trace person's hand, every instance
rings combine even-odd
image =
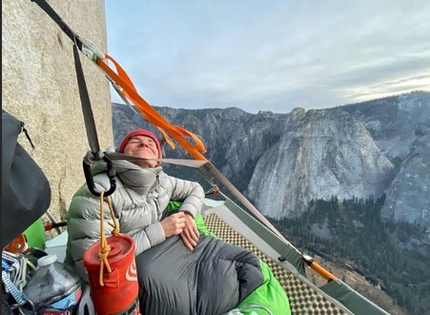
[[[194,248],[197,244],[199,237],[199,232],[195,223],[194,219],[191,214],[182,212],[184,214],[185,224],[180,236],[185,246],[192,252]]]
[[[186,216],[184,212],[178,212],[167,217],[160,222],[163,228],[166,239],[167,238],[171,236],[180,234],[183,230],[186,224]]]

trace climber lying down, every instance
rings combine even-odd
[[[194,219],[199,216],[203,205],[204,192],[199,183],[173,177],[164,173],[158,160],[162,157],[161,145],[154,134],[146,130],[138,129],[126,135],[118,148],[118,152],[138,157],[133,163],[123,160],[114,162],[117,186],[115,192],[110,196],[121,233],[129,235],[134,241],[136,250],[136,262],[139,281],[139,295],[140,313],[145,314],[224,314],[238,307],[243,308],[243,314],[250,314],[253,310],[258,314],[290,314],[288,299],[284,291],[265,264],[260,261],[255,254],[243,248],[229,244],[217,238],[200,232],[197,227]],[[88,276],[83,265],[83,254],[89,247],[100,239],[100,199],[90,193],[86,184],[75,193],[67,213],[68,235],[67,253],[65,262],[75,267],[82,278],[88,282]],[[109,189],[110,183],[106,173],[106,162],[97,162],[92,169],[93,178],[97,191]],[[170,212],[171,200],[181,201],[179,207]],[[112,222],[107,204],[104,216],[106,222]],[[107,235],[112,229],[106,224],[105,231]],[[250,308],[255,304],[256,309]]]

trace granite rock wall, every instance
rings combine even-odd
[[[24,135],[20,135],[20,142],[43,170],[49,180],[52,192],[52,199],[49,211],[58,221],[63,220],[73,194],[85,181],[82,165],[83,158],[90,148],[87,138],[78,89],[73,54],[73,43],[54,21],[35,2],[28,0],[4,0],[2,6],[2,108],[25,123],[36,149],[32,149]],[[104,52],[107,48],[106,21],[103,0],[50,0],[49,4],[76,33],[92,41]],[[100,146],[103,148],[113,143],[112,114],[109,84],[104,75],[92,61],[80,53],[81,59],[95,120]]]

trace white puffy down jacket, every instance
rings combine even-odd
[[[119,222],[120,232],[134,238],[137,255],[165,240],[164,232],[160,223],[160,219],[170,200],[180,200],[184,202],[178,211],[187,211],[194,217],[202,210],[204,195],[203,188],[197,182],[187,181],[169,176],[162,171],[162,167],[144,169],[128,161],[114,161],[117,187],[111,197],[112,202],[117,221]],[[68,242],[67,246],[66,263],[74,266],[82,278],[87,280],[86,270],[83,265],[83,256],[87,248],[100,239],[100,198],[92,195],[85,183],[74,195],[67,213]],[[110,186],[109,180],[106,174],[106,165],[103,161],[94,165],[92,170],[96,191],[108,190]],[[112,221],[108,205],[105,201],[104,208],[105,230],[106,236],[110,236],[113,228],[107,224]]]

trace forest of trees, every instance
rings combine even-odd
[[[401,250],[397,244],[408,242],[411,238],[424,239],[426,231],[421,227],[407,223],[385,222],[381,220],[380,212],[384,202],[384,196],[377,200],[371,198],[367,200],[355,199],[340,201],[335,196],[329,201],[316,200],[311,202],[310,209],[297,219],[285,219],[278,221],[270,219],[277,228],[291,241],[302,250],[309,246],[328,255],[335,264],[334,256],[346,260],[353,261],[363,273],[372,278],[378,280],[387,293],[411,314],[430,314],[430,277],[429,258],[416,251]],[[327,232],[317,236],[311,229],[316,226]]]

